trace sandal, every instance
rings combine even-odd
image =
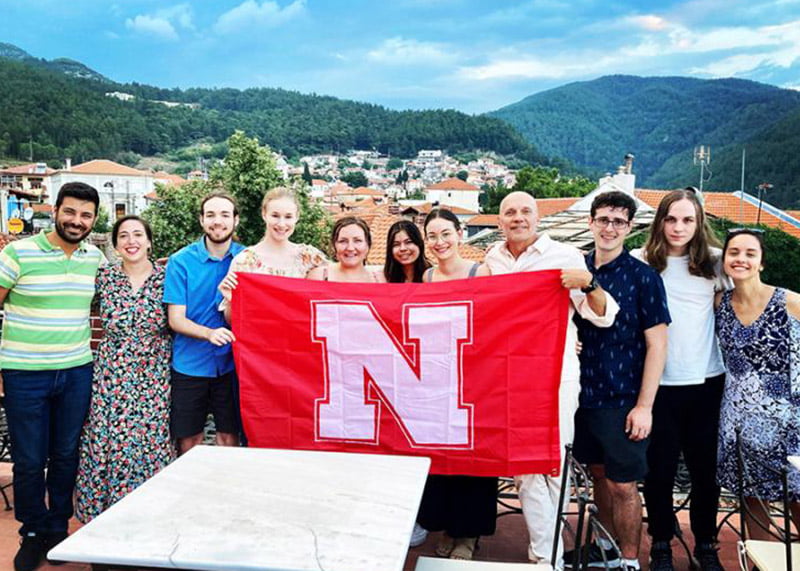
[[[440,557],[446,558],[450,556],[455,546],[455,540],[451,537],[444,531],[435,549],[435,554]]]
[[[467,538],[459,538],[455,540],[455,545],[451,552],[449,557],[450,559],[465,560],[472,560],[474,552],[477,548],[478,537],[469,537]]]

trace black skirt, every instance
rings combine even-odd
[[[418,523],[424,528],[430,531],[444,531],[453,538],[475,537],[494,534],[496,526],[498,478],[493,477],[453,476],[431,475],[427,478],[418,516]]]

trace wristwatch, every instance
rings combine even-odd
[[[581,288],[581,291],[586,294],[590,293],[599,287],[599,284],[595,276],[592,276],[592,279],[588,286]]]

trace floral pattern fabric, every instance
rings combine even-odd
[[[171,338],[168,327],[166,308],[162,301],[165,272],[162,266],[154,266],[153,272],[135,293],[127,276],[118,264],[101,267],[97,275],[96,286],[104,336],[98,348],[94,367],[93,390],[89,412],[81,439],[79,467],[76,486],[76,517],[83,522],[87,522],[128,494],[170,462],[175,457],[169,431]]]
[[[230,271],[273,275],[286,277],[305,278],[308,271],[327,262],[325,255],[315,247],[303,244],[295,244],[295,255],[290,266],[284,267],[272,266],[268,261],[257,253],[255,246],[247,247],[235,257],[231,265]]]
[[[780,480],[775,472],[787,466],[787,455],[800,455],[800,388],[796,377],[799,365],[800,323],[786,311],[786,291],[777,287],[763,313],[750,325],[744,326],[736,316],[730,302],[731,291],[724,294],[716,314],[716,328],[727,369],[727,374],[721,410],[718,450],[718,478],[720,485],[734,492],[738,492],[736,439],[737,429],[741,431],[745,479],[745,495],[771,500],[778,500],[782,495]],[[800,499],[800,471],[789,467],[789,494],[796,500]]]

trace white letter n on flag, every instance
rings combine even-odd
[[[312,302],[313,340],[323,344],[325,364],[325,396],[316,401],[315,420],[316,438],[378,443],[381,405],[389,410],[413,447],[472,447],[473,406],[462,402],[462,348],[472,340],[472,306],[470,302],[405,305],[403,311],[403,343],[398,341],[369,302],[328,301]],[[377,400],[370,397],[369,387],[379,396]],[[416,355],[409,356],[405,348],[411,348]]]

